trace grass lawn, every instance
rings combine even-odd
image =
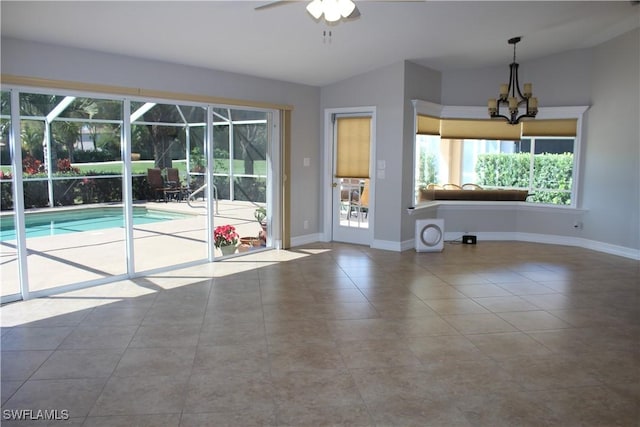
[[[122,162],[118,161],[110,162],[88,163],[74,163],[73,166],[78,168],[82,172],[93,172],[110,173],[117,175],[122,173]],[[132,173],[135,175],[146,174],[148,168],[154,168],[154,160],[140,160],[132,162]],[[214,172],[219,173],[229,173],[229,161],[225,159],[218,159],[214,161]],[[266,160],[259,160],[254,162],[254,175],[266,175]],[[172,160],[173,167],[179,169],[181,177],[186,175],[186,160]],[[244,160],[234,160],[234,174],[244,174]],[[11,173],[11,167],[3,164],[0,168],[4,173]]]

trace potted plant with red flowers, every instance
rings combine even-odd
[[[222,225],[214,228],[214,243],[217,248],[219,248],[223,255],[229,255],[235,253],[238,240],[239,236],[234,226],[230,225]]]

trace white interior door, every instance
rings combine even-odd
[[[332,240],[336,241],[370,245],[373,236],[372,225],[373,211],[371,170],[373,147],[373,116],[369,113],[351,113],[347,114],[336,114],[332,117],[333,127],[333,152],[332,189]]]

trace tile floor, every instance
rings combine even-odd
[[[637,426],[640,421],[640,296],[639,262],[592,251],[559,246],[511,242],[482,242],[476,246],[447,244],[444,253],[395,253],[342,244],[314,244],[288,251],[271,251],[211,264],[4,306],[0,311],[2,322],[2,425],[167,426],[308,426],[331,425],[372,426]],[[8,421],[9,410],[68,410],[69,420],[48,423]]]

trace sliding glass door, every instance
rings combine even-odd
[[[279,168],[272,163],[279,141],[272,123],[275,111],[149,99],[134,99],[44,90],[11,88],[2,92],[1,139],[2,257],[2,301],[19,298],[23,286],[29,295],[37,296],[207,261],[271,247],[273,239],[270,225],[272,200],[276,196],[270,172]],[[215,246],[214,235],[217,226],[232,226],[237,236],[231,249]],[[18,95],[19,115],[15,115],[18,132],[11,136],[11,89]],[[22,160],[12,158],[8,142],[12,137],[21,153]],[[23,230],[25,235],[23,249],[18,245],[16,235]],[[13,204],[14,185],[22,204]],[[28,274],[20,276],[21,266]]]

